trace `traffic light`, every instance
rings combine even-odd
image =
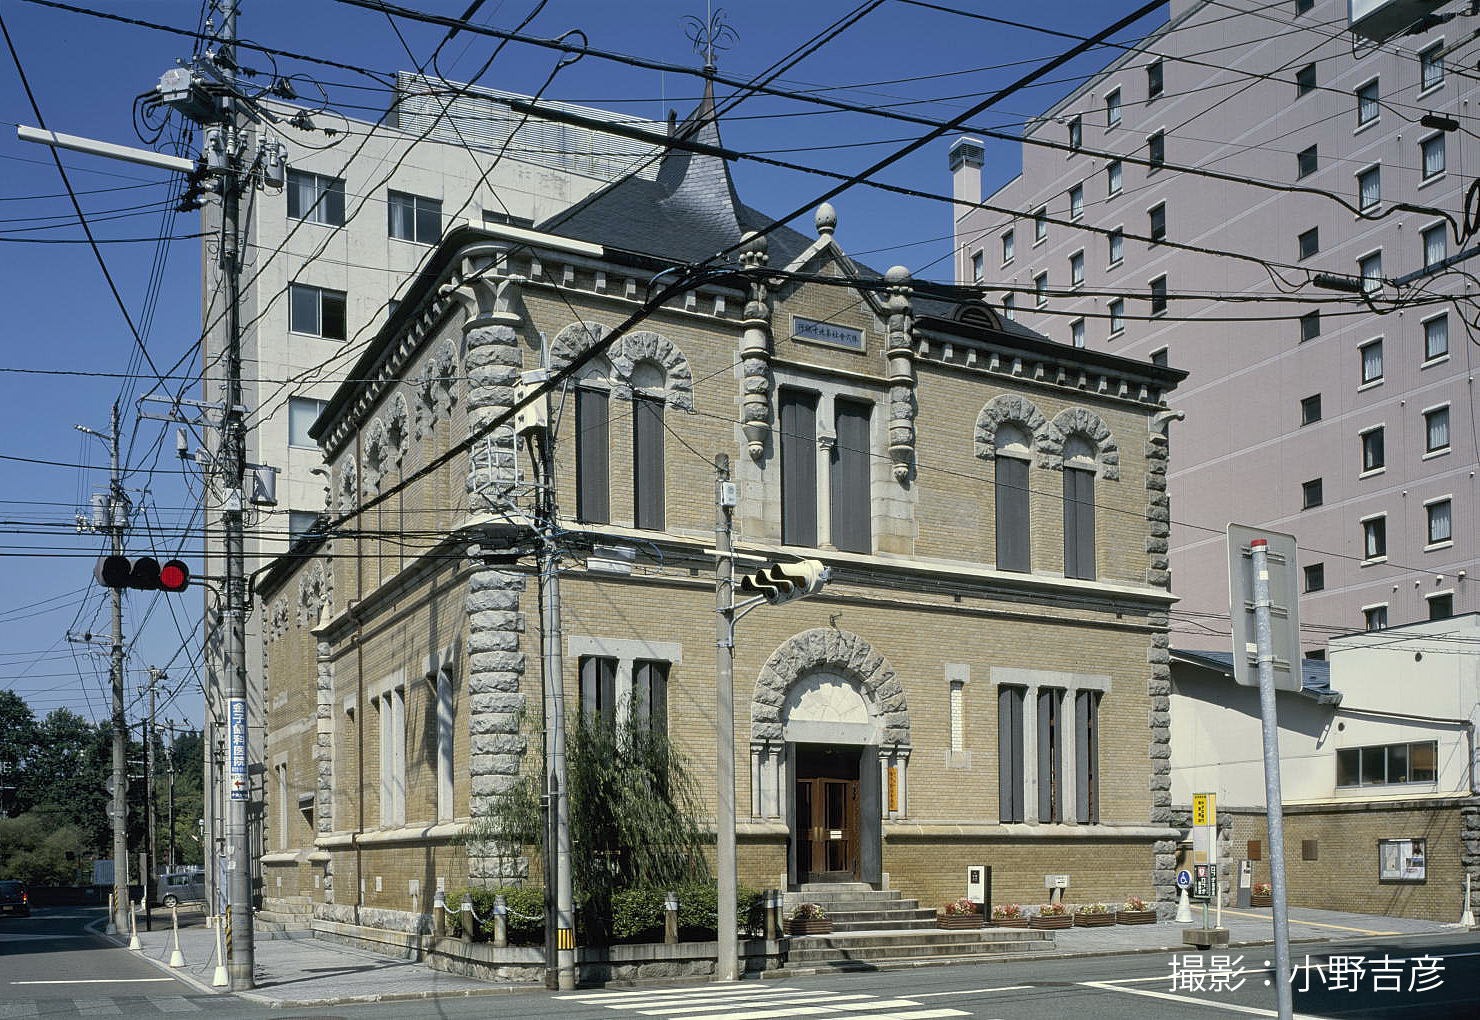
[[[181,592],[190,584],[190,572],[187,564],[178,559],[171,559],[161,565],[154,557],[144,556],[132,561],[127,557],[120,555],[108,555],[100,558],[95,569],[95,577],[100,584],[109,588],[129,588],[148,591]]]
[[[742,578],[739,584],[740,593],[748,595],[760,595],[768,603],[777,605],[803,598],[818,593],[830,578],[830,568],[819,561],[809,559],[791,563],[770,565]]]

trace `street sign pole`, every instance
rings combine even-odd
[[[1270,618],[1270,592],[1267,542],[1260,537],[1249,542],[1253,571],[1253,603],[1256,628],[1257,658],[1263,744],[1267,821],[1270,848],[1272,899],[1275,947],[1275,981],[1279,1020],[1291,1020],[1293,1010],[1288,929],[1284,840],[1273,645]],[[1299,676],[1298,660],[1294,666]]]

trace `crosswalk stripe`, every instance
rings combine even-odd
[[[875,1000],[871,1002],[844,1004],[829,1006],[803,1006],[791,1009],[759,1010],[724,1014],[725,1020],[776,1020],[780,1018],[799,1016],[824,1016],[846,1012],[850,1020],[865,1020],[865,1016],[856,1016],[870,1010],[882,1009],[895,1011],[882,1013],[866,1013],[867,1018],[891,1017],[897,1020],[927,1020],[944,1017],[967,1016],[967,1012],[951,1009],[927,1009],[902,1012],[894,1008],[901,1006],[918,1006],[918,1003],[908,1000]],[[708,1017],[699,1016],[693,1020],[712,1020]]]
[[[166,1013],[177,1013],[201,1011],[201,1007],[186,998],[177,996],[167,997],[159,997],[149,996],[148,1000],[158,1011]]]
[[[719,988],[711,987],[674,988],[631,991],[607,991],[555,996],[558,1000],[581,1001],[612,1005],[616,1009],[621,1002],[642,999],[672,997],[735,996],[799,990],[785,986],[754,985],[736,985]]]
[[[841,995],[830,992],[803,993],[799,991],[787,993],[780,997],[768,996],[740,1001],[732,1000],[709,1004],[715,1000],[707,1000],[702,1003],[687,1003],[655,1009],[637,1009],[641,1015],[664,1015],[700,1011],[731,1009],[737,1006],[788,1006],[792,1004],[805,1004],[878,998],[868,994]]]
[[[122,1013],[122,1009],[111,999],[104,998],[95,998],[91,999],[72,999],[74,1006],[79,1014],[89,1016],[118,1015]]]

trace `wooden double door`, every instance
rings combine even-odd
[[[860,789],[857,752],[840,754],[802,751],[798,757],[793,806],[793,830],[798,881],[806,882],[814,875],[826,873],[835,878],[844,872],[858,879],[860,872]]]

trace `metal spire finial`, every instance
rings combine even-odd
[[[725,13],[723,9],[713,9],[710,1],[706,0],[706,18],[702,20],[695,16],[686,16],[683,20],[686,36],[691,42],[696,53],[705,59],[705,72],[713,72],[717,68],[716,53],[726,49],[739,40],[738,32],[725,23]]]

